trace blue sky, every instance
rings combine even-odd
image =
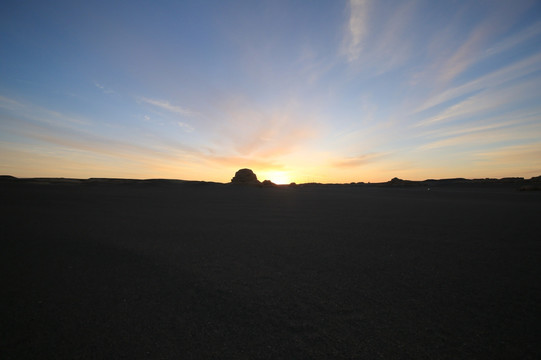
[[[89,1],[3,1],[0,10],[0,173],[24,177],[77,177],[172,178],[228,182],[238,168],[249,167],[263,180],[307,182],[384,181],[396,176],[409,179],[463,177],[541,176],[541,1],[386,1],[354,0],[350,1]]]

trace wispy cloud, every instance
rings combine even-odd
[[[485,147],[489,145],[497,146],[497,144],[520,141],[525,142],[540,138],[541,136],[541,124],[528,124],[530,125],[510,127],[511,126],[489,127],[467,133],[459,134],[440,140],[435,141],[419,146],[416,150],[425,151],[440,148],[455,147],[459,146],[463,148],[468,147]]]
[[[70,127],[72,128],[91,124],[92,123],[88,120],[75,115],[69,115],[26,102],[22,102],[2,96],[0,96],[0,107],[15,115],[21,116],[39,123],[44,123],[55,126],[64,127]]]
[[[99,83],[98,82],[94,82],[95,87],[99,89],[105,94],[115,94],[116,92],[114,90],[107,88]]]
[[[507,105],[513,104],[515,106],[536,97],[540,89],[540,78],[534,78],[530,80],[510,86],[491,88],[471,96],[460,102],[446,108],[437,115],[418,122],[415,126],[427,126],[461,119],[469,117],[485,115],[497,111],[505,113]]]
[[[442,64],[438,71],[440,80],[447,82],[452,80],[476,63],[480,62],[490,54],[488,50],[492,42],[514,24],[518,18],[530,5],[526,2],[520,2],[516,4],[512,4],[505,2],[495,2],[487,11],[485,19],[472,29],[467,37]],[[521,33],[517,36],[524,38]]]
[[[406,1],[390,6],[382,6],[380,2],[373,2],[369,0],[350,0],[348,8],[349,16],[345,25],[346,30],[342,42],[342,54],[354,68],[372,76],[385,73],[404,64],[412,54],[412,35],[407,33],[412,30],[417,3],[413,1]]]
[[[357,156],[343,159],[333,162],[332,165],[334,167],[341,168],[356,167],[363,166],[372,163],[381,159],[381,158],[390,155],[387,153],[368,153]]]
[[[415,11],[418,4],[414,1],[405,1],[397,5],[392,7],[389,14],[381,18],[381,21],[385,21],[385,26],[377,31],[373,36],[373,44],[369,51],[370,63],[377,73],[381,74],[401,66],[405,64],[412,55],[413,51],[413,43],[411,31],[412,25],[415,21]],[[417,36],[422,36],[422,34],[417,34]]]
[[[486,56],[492,56],[503,53],[512,49],[530,40],[541,33],[541,22],[537,22],[532,25],[518,33],[512,36],[503,39],[492,46],[485,51]]]
[[[168,138],[151,132],[133,137],[121,137],[96,133],[90,128],[74,126],[69,122],[64,122],[65,115],[5,97],[0,97],[0,108],[6,109],[13,113],[12,126],[8,123],[0,124],[4,134],[25,138],[29,148],[24,151],[9,144],[4,144],[12,153],[16,153],[20,161],[31,164],[32,148],[47,148],[49,153],[42,156],[41,164],[59,162],[66,156],[79,161],[65,161],[66,168],[64,174],[69,174],[71,170],[81,174],[81,170],[73,170],[77,163],[83,164],[87,161],[98,161],[91,166],[95,169],[102,167],[101,174],[114,174],[115,171],[102,164],[112,164],[121,163],[126,169],[139,167],[143,170],[133,173],[138,177],[151,173],[151,169],[165,169],[169,172],[182,169],[188,169],[188,175],[206,166],[212,169],[230,169],[231,173],[242,166],[262,170],[286,170],[285,165],[278,159],[281,154],[287,153],[303,139],[302,128],[288,127],[286,118],[279,119],[275,118],[267,123],[260,123],[255,133],[250,133],[258,138],[252,144],[249,137],[236,138],[237,151],[233,151],[229,146],[212,146],[205,150],[186,145],[173,138]],[[175,125],[186,132],[194,131],[190,125],[176,120]],[[250,116],[233,123],[237,126],[250,124]],[[230,127],[228,133],[240,132],[238,128]],[[148,114],[145,119],[151,120]]]
[[[145,134],[145,138],[139,138],[146,144],[134,143],[122,138],[98,134],[90,122],[26,102],[20,102],[0,95],[0,108],[8,110],[11,115],[6,122],[0,123],[5,133],[15,134],[20,137],[38,140],[43,143],[56,145],[69,149],[94,153],[133,160],[140,158],[151,158],[178,159],[180,153],[198,153],[194,149],[177,143],[173,146],[164,147],[164,139],[152,139],[152,134]],[[183,125],[189,129],[187,125]]]
[[[193,132],[194,130],[194,128],[188,124],[181,122],[177,122],[177,125],[181,128],[187,132]]]
[[[541,70],[541,51],[524,59],[516,61],[516,62],[477,78],[459,86],[448,88],[441,92],[430,97],[417,108],[414,112],[420,112],[460,97],[466,95],[489,88],[493,88],[514,80],[536,72]]]
[[[469,122],[466,124],[461,123],[444,127],[440,127],[418,134],[418,138],[435,139],[440,139],[469,133],[486,131],[499,128],[503,128],[526,125],[537,122],[541,114],[541,106],[535,109],[513,111],[505,114],[480,120],[480,121]]]
[[[491,161],[501,163],[526,163],[535,168],[538,173],[541,168],[541,142],[536,141],[526,144],[517,145],[502,147],[494,150],[481,152],[477,153],[476,156]]]
[[[192,110],[176,105],[171,104],[169,101],[163,100],[152,99],[144,97],[139,97],[139,100],[164,110],[184,116],[191,117],[198,115],[198,113]]]
[[[509,177],[515,174],[522,174],[522,176],[538,176],[541,168],[541,142],[537,141],[534,141],[524,144],[508,146],[483,151],[473,154],[477,167],[481,168],[486,175],[491,169],[497,173],[501,173],[503,168]]]
[[[169,147],[162,149],[159,146],[146,143],[144,144],[135,143],[121,139],[98,134],[85,130],[73,128],[50,127],[37,123],[26,123],[24,127],[19,127],[11,132],[30,139],[34,139],[46,144],[51,144],[59,146],[63,148],[100,154],[132,161],[138,161],[138,159],[165,159],[169,160],[178,159],[181,153],[195,151],[192,149],[173,149]],[[20,119],[19,122],[24,122],[24,119]]]
[[[354,61],[359,58],[363,50],[363,42],[367,36],[368,32],[368,22],[369,16],[368,16],[370,1],[368,0],[349,0],[349,8],[350,12],[347,27],[347,32],[344,41],[345,54],[349,62]]]
[[[19,102],[13,99],[5,97],[0,95],[0,107],[3,108],[10,110],[14,110],[14,109],[22,107],[24,105]]]
[[[225,149],[229,152],[233,151],[237,156],[256,156],[262,158],[281,156],[292,152],[296,149],[304,146],[318,135],[319,129],[317,117],[310,113],[310,109],[297,107],[295,100],[274,109],[264,109],[257,106],[244,97],[236,96],[229,99],[224,103],[220,105],[220,112],[222,116],[213,133],[216,137],[215,146]]]
[[[209,155],[202,155],[200,158],[212,163],[217,164],[228,167],[232,169],[237,169],[241,168],[248,167],[254,170],[262,169],[269,170],[286,170],[285,165],[275,160],[267,159],[262,159],[258,157],[229,156],[224,156],[208,154]]]

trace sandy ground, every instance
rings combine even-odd
[[[344,186],[313,188],[249,188],[223,185],[187,184],[183,185],[29,184],[0,184],[1,292],[1,359],[80,359],[121,358],[178,359],[225,358],[266,359],[363,358],[408,359],[541,358],[541,193],[518,192],[512,188],[387,188]]]

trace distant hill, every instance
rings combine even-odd
[[[434,179],[420,180],[422,181],[400,179],[396,177],[386,182],[374,183],[355,182],[346,184],[335,184],[313,183],[282,185],[276,185],[268,180],[262,183],[257,182],[260,187],[288,187],[292,186],[305,187],[332,186],[365,186],[388,187],[460,187],[511,186],[523,191],[541,190],[541,175],[528,179],[517,177],[470,179],[462,178]],[[94,178],[84,179],[62,178],[19,178],[9,175],[0,175],[0,183],[21,183],[46,184],[75,184],[98,185],[148,185],[161,186],[184,185],[198,186],[214,184],[219,185],[227,185],[223,183],[169,179],[146,179],[142,180],[134,179],[112,178]]]

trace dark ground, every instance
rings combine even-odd
[[[24,184],[0,183],[1,359],[80,359],[116,358],[187,359],[217,358],[308,359],[321,358],[450,359],[541,358],[541,192],[520,192],[510,187],[474,188],[386,188],[349,186],[262,188],[204,184]]]

